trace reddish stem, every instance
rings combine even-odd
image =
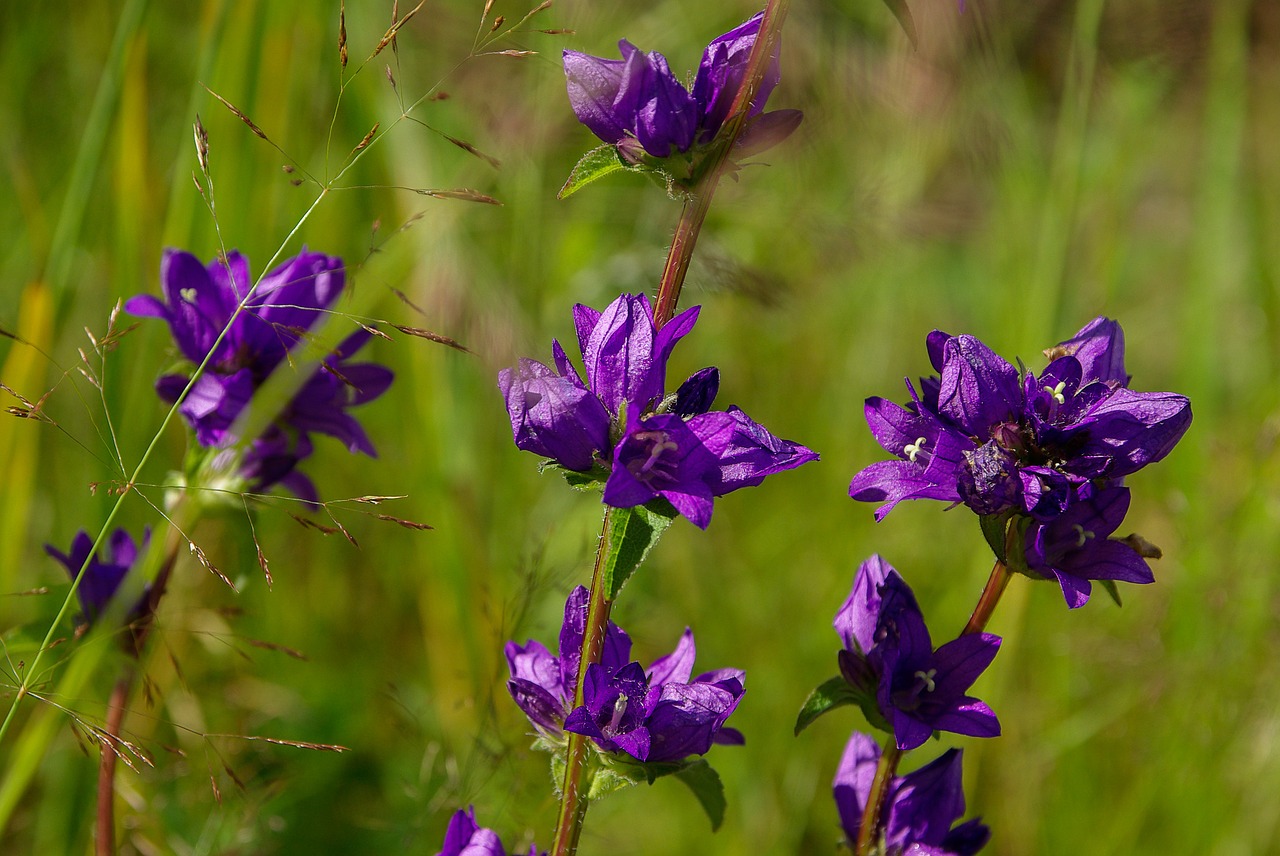
[[[1004,563],[996,560],[989,578],[977,603],[967,623],[962,631],[961,636],[983,632],[1012,576]]]
[[[122,723],[133,681],[134,670],[130,668],[117,682],[109,699],[101,750],[97,800],[96,833],[95,856],[115,856],[114,801],[114,780]]]

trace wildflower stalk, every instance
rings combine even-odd
[[[855,848],[855,856],[870,856],[878,844],[881,831],[882,810],[888,789],[893,780],[903,752],[898,749],[894,737],[890,734],[878,762],[870,793],[865,805]]]
[[[697,240],[718,183],[729,164],[729,156],[747,120],[750,107],[773,54],[773,47],[779,36],[791,0],[769,0],[748,63],[743,82],[732,103],[719,148],[712,156],[702,179],[695,186],[684,204],[661,279],[654,316],[655,327],[660,328],[674,316],[682,287]]]
[[[117,752],[114,748],[119,739],[127,702],[133,686],[135,668],[129,667],[116,683],[108,702],[107,716],[104,727],[105,738],[102,742],[98,782],[95,856],[115,856],[114,795],[114,786]]]
[[[613,520],[616,514],[629,512],[607,507],[604,516],[590,588],[586,626],[584,630],[573,704],[575,708],[584,704],[584,689],[588,665],[599,662],[612,605],[605,580],[606,562],[610,552]],[[583,790],[590,785],[585,779],[589,738],[584,735],[570,732],[566,751],[565,778],[562,788],[561,808],[555,834],[552,856],[572,856],[576,851],[588,804]]]
[[[965,635],[983,632],[1011,578],[1012,574],[1004,562],[997,560],[994,565],[989,578],[972,613],[960,635]]]
[[[712,156],[700,181],[695,184],[683,206],[660,282],[654,317],[654,328],[661,329],[675,314],[682,286],[704,221],[720,178],[729,164],[728,156],[743,129],[752,102],[767,68],[789,4],[789,0],[769,0],[747,66],[743,81],[731,106],[720,146]],[[590,665],[599,662],[612,604],[606,583],[606,570],[617,509],[608,508],[604,517],[591,584],[587,621],[583,636],[573,706],[582,706],[587,671]],[[560,809],[551,856],[574,856],[588,806],[584,791],[589,788],[587,752],[589,739],[582,734],[569,733]]]

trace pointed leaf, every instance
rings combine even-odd
[[[613,172],[632,168],[621,157],[616,146],[612,144],[605,144],[585,153],[575,166],[557,195],[559,199],[565,199],[586,185]]]
[[[992,549],[996,559],[1002,563],[1006,562],[1006,531],[1009,517],[1007,513],[983,515],[979,518],[982,533],[987,543]]]
[[[1104,588],[1118,607],[1122,607],[1122,603],[1118,588],[1115,580],[1109,579],[1101,579],[1095,581]]]
[[[646,504],[629,508],[610,508],[609,513],[609,540],[603,579],[610,600],[615,600],[626,581],[641,563],[677,514],[675,508],[665,500],[656,500]]]
[[[837,675],[813,690],[799,712],[793,733],[797,735],[814,721],[829,711],[842,706],[859,703],[859,693],[842,677]]]
[[[726,806],[723,784],[715,770],[703,759],[699,758],[676,772],[675,775],[692,791],[710,820],[713,831],[717,831],[723,823]]]
[[[918,47],[917,33],[911,13],[905,0],[883,0],[897,20],[914,48]]]

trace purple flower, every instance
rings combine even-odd
[[[98,553],[90,558],[94,540],[82,529],[73,538],[69,554],[65,554],[49,544],[45,544],[45,551],[65,567],[73,582],[84,566],[84,573],[76,593],[87,623],[92,624],[105,610],[108,603],[149,542],[150,530],[145,529],[140,547],[124,529],[117,529]],[[126,621],[130,622],[142,616],[149,598],[150,586],[147,585],[137,603],[130,608]]]
[[[1001,639],[986,633],[964,635],[933,650],[930,635],[912,591],[893,568],[878,556],[872,556],[860,566],[850,595],[832,622],[845,647],[840,656],[842,674],[860,691],[874,692],[878,711],[893,732],[899,749],[908,750],[918,747],[937,730],[989,738],[1000,733],[998,720],[987,705],[965,693],[996,655]]]
[[[304,251],[261,278],[243,312],[231,319],[251,287],[248,261],[237,252],[206,266],[189,253],[166,249],[160,270],[166,301],[150,295],[135,295],[124,306],[131,314],[165,319],[181,354],[198,365],[212,351],[209,364],[178,408],[202,446],[218,448],[232,445],[231,427],[258,389],[338,297],[345,284],[341,259]],[[310,432],[328,434],[342,441],[353,452],[376,453],[368,437],[348,409],[380,396],[392,382],[391,370],[376,364],[349,362],[350,358],[371,336],[362,330],[344,340],[305,383],[263,436],[254,439],[241,466],[241,474],[256,492],[281,482],[304,498],[315,499],[314,486],[294,467],[311,452]],[[189,372],[162,376],[156,390],[165,401],[176,402],[191,378]],[[214,342],[225,328],[227,333],[215,349]]]
[[[1109,579],[1135,583],[1153,583],[1154,577],[1144,558],[1126,542],[1110,538],[1127,513],[1130,496],[1128,488],[1118,487],[1099,491],[1088,498],[1074,503],[1058,517],[1045,524],[1033,523],[1025,535],[1025,559],[1031,571],[1057,580],[1069,607],[1076,608],[1083,605],[1091,594],[1091,579]]]
[[[720,380],[716,368],[702,369],[683,383],[674,395],[665,395],[666,364],[676,343],[693,328],[700,308],[687,309],[658,331],[654,326],[652,309],[646,296],[622,294],[601,313],[582,305],[575,306],[574,319],[587,377],[585,383],[558,342],[552,342],[554,369],[531,359],[521,359],[516,368],[504,370],[498,375],[517,447],[553,459],[566,469],[585,472],[597,467],[608,471],[602,499],[611,506],[625,508],[662,498],[702,529],[710,523],[714,497],[761,483],[766,476],[818,459],[815,453],[803,446],[777,438],[735,406],[726,411],[711,411]]]
[[[759,15],[713,40],[706,48],[691,92],[673,75],[664,56],[656,52],[643,52],[625,40],[618,42],[622,60],[608,60],[565,49],[563,54],[569,100],[579,120],[604,142],[618,145],[631,160],[638,160],[642,151],[657,159],[711,143],[728,117],[731,104],[743,82],[749,58],[763,15]],[[780,76],[777,47],[751,106],[749,123],[739,142],[749,137],[767,138],[763,147],[749,141],[755,152],[780,141],[799,124],[800,112],[787,110],[762,115],[763,107]]]
[[[883,502],[875,514],[880,520],[901,500],[927,498],[964,503],[981,516],[1011,511],[1047,521],[1064,512],[1073,501],[1090,493],[1090,481],[1103,488],[1168,455],[1191,423],[1191,408],[1186,397],[1170,393],[1142,393],[1129,390],[1123,364],[1123,332],[1117,323],[1101,317],[1047,353],[1053,359],[1038,377],[1028,370],[1021,378],[1017,369],[972,336],[950,336],[935,330],[926,341],[937,376],[923,380],[919,392],[908,382],[912,402],[903,407],[879,398],[867,399],[865,416],[879,444],[899,459],[871,465],[853,477],[849,495],[858,500]]]
[[[512,676],[507,689],[541,734],[557,740],[565,730],[590,736],[604,752],[623,752],[642,762],[674,761],[708,752],[712,744],[742,744],[742,734],[723,725],[745,692],[743,671],[723,668],[691,678],[695,654],[694,635],[687,628],[674,652],[654,661],[647,669],[630,659],[630,638],[612,622],[608,625],[601,662],[589,665],[583,691],[583,705],[571,710],[578,667],[577,657],[586,620],[588,591],[578,586],[568,598],[560,640],[561,657],[553,657],[541,643],[507,644],[506,655]]]
[[[578,586],[571,593],[565,604],[564,617],[559,640],[560,657],[553,656],[540,642],[529,640],[523,647],[511,641],[504,646],[511,676],[507,686],[513,698],[539,732],[554,739],[560,736],[575,695],[582,638],[586,625],[590,593],[584,586]],[[631,641],[628,635],[613,623],[608,622],[602,652],[601,665],[609,671],[614,671],[626,665],[630,659]]]
[[[926,766],[900,777],[894,777],[887,791],[881,815],[881,825],[884,856],[915,854],[922,856],[972,856],[984,847],[990,836],[989,829],[976,818],[952,827],[965,811],[962,783],[962,752],[951,748]],[[870,794],[881,750],[872,737],[854,731],[846,747],[834,780],[834,795],[843,830],[850,847],[857,841],[864,809]]]
[[[452,817],[447,828],[442,849],[435,856],[506,856],[506,852],[498,835],[492,830],[480,827],[476,821],[474,807],[470,806],[465,810],[458,810]],[[538,856],[539,852],[536,845],[531,845],[528,856]]]

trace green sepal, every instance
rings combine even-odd
[[[830,711],[843,706],[859,703],[860,694],[842,676],[838,675],[823,683],[812,691],[799,712],[794,729],[794,734],[798,735],[818,718]]]
[[[1009,519],[1009,514],[1005,512],[1000,514],[982,515],[979,518],[982,533],[987,543],[993,551],[996,559],[1002,563],[1006,563],[1006,535]]]
[[[609,469],[599,462],[592,469],[585,471],[570,470],[553,460],[547,460],[539,468],[539,473],[552,472],[558,472],[563,476],[570,487],[584,492],[601,491],[609,475]]]
[[[651,549],[679,512],[665,499],[657,499],[645,504],[629,508],[610,508],[608,512],[608,544],[603,575],[603,582],[610,600],[616,600],[624,584],[643,561]]]
[[[653,781],[641,765],[630,763],[610,763],[606,756],[601,755],[606,762],[594,771],[587,794],[587,800],[595,801],[618,791],[641,784]]]
[[[1104,588],[1118,607],[1123,606],[1117,585],[1115,581],[1110,579],[1104,579],[1095,581]]]
[[[619,170],[635,171],[637,167],[626,162],[620,155],[617,147],[612,144],[604,144],[584,154],[573,168],[568,178],[557,195],[557,199],[564,199],[596,180]]]

